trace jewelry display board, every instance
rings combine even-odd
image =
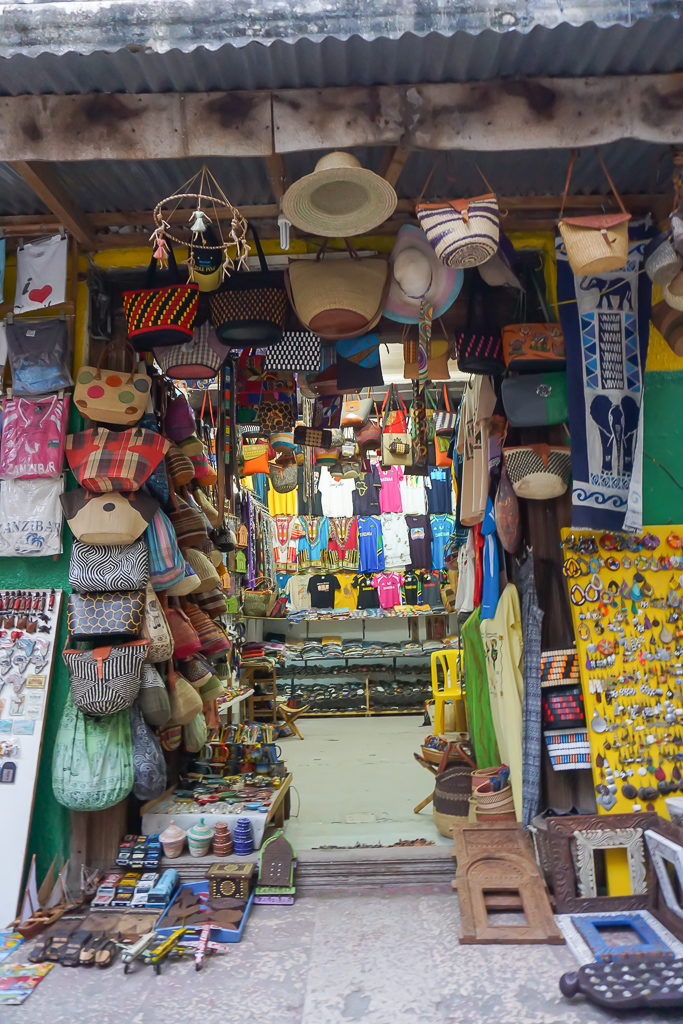
[[[55,643],[62,601],[62,590],[0,591],[0,820],[6,825],[0,832],[0,924],[4,925],[13,920],[17,912],[34,800],[36,782],[55,653]]]
[[[683,576],[682,526],[647,527],[641,535],[607,534],[563,529],[563,571],[569,588],[599,813],[653,811],[668,819],[665,797],[683,789],[683,774],[679,766],[683,758]]]

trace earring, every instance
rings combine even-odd
[[[575,606],[582,606],[586,601],[586,596],[583,590],[579,584],[574,584],[571,589],[570,594],[570,599]]]

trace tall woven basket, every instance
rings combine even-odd
[[[447,837],[452,836],[452,828],[460,828],[467,823],[469,815],[469,802],[471,794],[471,771],[476,766],[461,745],[454,745],[452,752],[459,755],[461,761],[436,776],[433,801],[433,816],[436,827],[441,834]]]

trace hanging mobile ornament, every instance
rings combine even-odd
[[[201,199],[198,207],[191,215],[189,221],[190,229],[193,234],[193,241],[196,241],[199,235],[203,235],[206,231],[208,227],[212,222],[208,216],[201,208]]]

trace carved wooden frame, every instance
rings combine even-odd
[[[667,905],[665,892],[660,880],[660,876],[656,869],[656,860],[649,848],[646,834],[646,841],[655,870],[654,875],[655,882],[650,888],[648,909],[652,915],[681,941],[683,941],[683,922],[673,909]],[[683,828],[659,816],[649,831],[683,847]]]
[[[632,895],[646,895],[646,867],[644,834],[642,828],[628,828],[611,830],[577,830],[574,834],[576,845],[576,865],[579,896],[586,898],[597,898],[594,853],[596,849],[626,848]]]
[[[640,894],[632,894],[628,896],[579,896],[577,870],[571,844],[575,832],[610,833],[622,830],[641,829],[641,838],[646,829],[656,827],[658,816],[653,812],[641,812],[631,814],[587,815],[552,818],[548,820],[548,831],[553,888],[557,913],[591,913],[601,911],[636,910],[646,909],[648,905],[648,893],[653,887],[655,875],[651,863],[647,861],[645,890]],[[622,842],[616,844],[605,839],[605,845],[612,849],[628,845]],[[604,847],[597,841],[587,844],[594,849]]]

